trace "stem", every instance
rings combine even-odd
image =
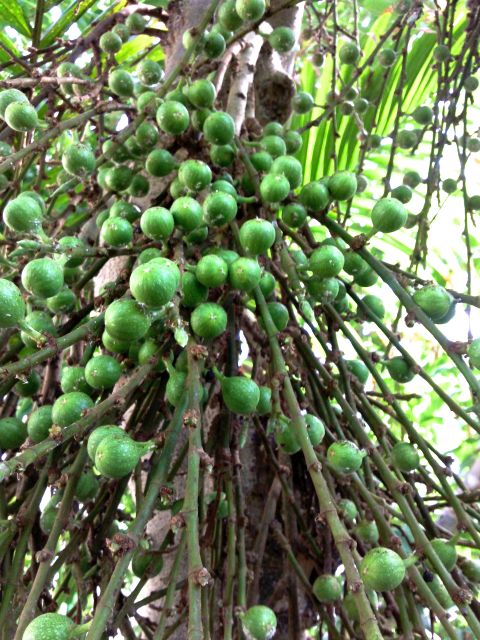
[[[108,583],[103,592],[95,612],[86,640],[97,640],[101,639],[119,593],[127,570],[139,540],[150,517],[161,489],[166,480],[170,463],[183,421],[186,404],[185,394],[176,409],[168,430],[163,448],[150,473],[150,483],[141,508],[137,514],[136,518],[128,530],[128,535],[135,544],[119,558]]]
[[[208,573],[206,576],[200,552],[198,521],[198,508],[200,469],[200,452],[202,448],[202,440],[201,436],[202,424],[200,405],[201,390],[200,381],[200,374],[201,364],[195,354],[196,344],[191,340],[188,350],[188,374],[186,386],[188,390],[188,411],[185,417],[189,430],[189,442],[186,485],[183,512],[186,528],[188,567],[188,640],[203,640],[203,631],[201,597],[201,589],[208,581]]]
[[[28,597],[18,621],[18,626],[15,635],[14,640],[21,640],[24,631],[28,624],[34,617],[37,604],[42,592],[48,581],[49,570],[57,547],[58,540],[64,529],[68,521],[78,482],[87,458],[86,446],[84,445],[77,454],[76,458],[71,470],[70,477],[65,490],[59,510],[46,544],[43,550],[44,556],[47,559],[41,561],[29,592]]]

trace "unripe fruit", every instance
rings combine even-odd
[[[123,43],[127,42],[130,36],[130,32],[126,24],[122,23],[117,23],[112,29],[113,32],[120,37]]]
[[[135,139],[142,148],[142,152],[146,149],[152,149],[158,141],[159,136],[157,128],[149,122],[142,122],[137,128],[135,134]]]
[[[217,14],[217,19],[220,24],[226,29],[230,31],[234,31],[239,28],[242,24],[242,18],[238,14],[236,10],[236,4],[235,0],[227,0],[221,4]]]
[[[109,31],[102,34],[99,40],[99,46],[102,51],[108,54],[114,54],[118,52],[121,48],[123,43],[122,38],[118,34],[113,31]]]
[[[158,62],[148,59],[144,59],[137,68],[137,73],[140,80],[144,85],[151,86],[157,84],[162,78],[163,73],[162,68]]]
[[[275,634],[277,626],[277,619],[274,612],[268,607],[261,605],[256,605],[249,608],[244,615],[241,616],[242,625],[245,633],[252,640],[271,640]]]
[[[200,192],[210,184],[212,177],[212,173],[208,165],[202,161],[190,159],[183,162],[179,167],[178,178],[182,184],[192,191]]]
[[[421,185],[422,180],[418,172],[414,171],[409,171],[407,172],[406,172],[403,179],[403,183],[413,189],[417,187],[420,183]]]
[[[91,388],[87,383],[85,379],[85,368],[78,366],[67,366],[62,368],[60,384],[63,393],[68,393],[74,391],[80,391],[87,394],[91,393]]]
[[[285,224],[290,227],[295,229],[299,228],[303,225],[306,220],[307,216],[305,209],[301,204],[296,203],[292,203],[285,206],[282,211],[282,219]]]
[[[51,317],[48,313],[36,310],[36,311],[31,312],[25,316],[25,322],[28,326],[30,328],[46,336],[50,336],[51,337],[56,335],[56,330]],[[27,347],[36,347],[37,343],[29,334],[26,330],[22,330],[20,334],[23,342]]]
[[[117,436],[109,435],[100,441],[96,449],[95,458],[95,466],[103,476],[114,479],[119,479],[131,473],[137,464],[142,455],[146,454],[151,448],[150,443],[139,443],[132,439],[127,435]]]
[[[213,31],[205,35],[204,46],[205,53],[208,58],[216,58],[222,55],[226,48],[226,44],[224,36],[220,33],[215,33]]]
[[[266,415],[271,413],[272,408],[272,404],[271,399],[272,393],[270,388],[266,386],[259,386],[260,394],[260,398],[256,408],[256,413],[260,416]]]
[[[122,368],[119,362],[112,357],[107,355],[99,355],[89,360],[85,367],[85,380],[92,388],[101,390],[113,388],[120,377],[122,373]]]
[[[295,45],[295,35],[292,29],[284,26],[279,26],[281,27],[276,27],[268,37],[268,41],[272,48],[280,53],[286,53],[292,50]]]
[[[62,165],[65,171],[71,175],[82,177],[92,174],[95,168],[95,156],[89,147],[83,144],[79,143],[70,145],[65,151],[62,156]]]
[[[303,177],[303,172],[301,163],[294,157],[286,155],[283,155],[276,158],[273,162],[271,169],[271,174],[278,175],[282,175],[286,177],[292,190],[295,189],[301,185]]]
[[[149,238],[156,241],[164,241],[168,239],[173,232],[174,228],[174,220],[171,212],[163,207],[151,207],[142,214],[140,221],[140,225],[143,233]]]
[[[242,291],[249,292],[259,283],[261,275],[261,269],[256,259],[244,257],[238,257],[229,267],[229,278],[231,286]]]
[[[385,307],[381,299],[374,295],[369,294],[363,297],[362,301],[369,309],[372,313],[380,319],[380,320],[384,318],[385,314]],[[364,316],[363,311],[360,311],[361,315]]]
[[[41,442],[49,436],[49,431],[53,423],[52,416],[52,405],[43,405],[30,414],[27,424],[27,429],[28,435],[32,440],[35,443]]]
[[[131,223],[135,222],[140,216],[140,210],[136,206],[131,203],[124,200],[117,200],[111,206],[108,213],[108,217],[113,218],[117,217],[124,218]]]
[[[255,153],[250,156],[250,160],[252,164],[257,171],[265,173],[270,171],[273,163],[273,159],[271,155],[266,151],[260,151]]]
[[[416,291],[412,296],[414,301],[434,323],[442,319],[448,312],[452,306],[453,298],[441,285],[431,284],[433,285],[427,285]]]
[[[126,71],[122,69],[115,69],[108,74],[108,87],[112,92],[122,98],[127,98],[133,96],[134,92],[134,84],[131,75]]]
[[[470,76],[465,79],[463,87],[467,93],[472,93],[477,89],[479,85],[479,81],[476,77],[472,76]]]
[[[109,351],[113,353],[119,353],[123,354],[128,353],[132,343],[126,341],[122,341],[116,338],[114,338],[105,330],[102,334],[102,345]]]
[[[214,255],[206,255],[199,260],[195,272],[196,277],[200,283],[209,288],[221,286],[226,282],[228,275],[228,264],[220,256]]]
[[[398,145],[401,149],[410,149],[416,145],[417,141],[417,137],[415,132],[410,130],[402,130],[398,132],[396,141]]]
[[[265,12],[266,8],[266,4],[265,0],[236,0],[235,7],[237,13],[242,20],[249,21],[256,21],[262,18]]]
[[[9,201],[6,205],[3,212],[3,219],[6,225],[14,231],[21,233],[35,233],[41,228],[43,213],[42,209],[38,202],[33,198],[22,194],[17,197]]]
[[[243,376],[235,376],[229,377],[221,376],[220,381],[222,392],[222,396],[225,404],[230,411],[237,414],[246,415],[255,412],[257,406],[260,399],[260,391],[258,385],[252,380]]]
[[[87,443],[87,452],[89,457],[93,462],[95,459],[96,451],[99,445],[105,438],[113,436],[118,437],[129,437],[125,431],[116,425],[104,425],[93,430],[89,436]]]
[[[457,554],[456,549],[454,544],[450,542],[443,539],[437,538],[431,539],[431,545],[436,554],[444,565],[447,571],[451,572],[456,564],[457,558]]]
[[[0,278],[0,328],[8,328],[16,325],[24,319],[26,308],[20,291],[16,285],[8,280]]]
[[[190,102],[197,108],[206,108],[208,109],[213,108],[216,96],[216,92],[215,87],[211,81],[204,79],[199,79],[191,84],[187,91],[187,95]]]
[[[327,451],[327,461],[332,468],[339,473],[344,474],[352,473],[358,471],[361,467],[364,454],[357,446],[354,442],[345,440],[336,442],[330,445]]]
[[[200,337],[209,340],[213,339],[219,336],[226,330],[227,322],[227,315],[223,307],[215,303],[203,303],[196,307],[192,313],[190,320],[192,329],[195,334]]]
[[[260,184],[260,192],[263,201],[267,203],[277,203],[283,201],[288,195],[290,191],[290,184],[287,178],[283,175],[266,174]]]
[[[356,527],[355,526],[354,532],[358,539],[365,544],[372,545],[376,545],[379,540],[379,533],[378,528],[375,521],[370,521],[365,519],[360,521]]]
[[[212,193],[217,192],[227,193],[232,196],[236,198],[238,195],[234,185],[232,184],[231,177],[227,175],[227,176],[212,183],[211,188]],[[227,179],[229,177],[230,181]]]
[[[331,575],[322,575],[317,577],[312,587],[313,593],[318,600],[323,603],[327,603],[334,602],[340,598],[342,594],[342,588],[341,583],[338,577]]]
[[[237,214],[238,205],[236,199],[230,194],[218,191],[208,195],[203,202],[203,211],[206,224],[216,227],[219,227],[232,221]]]
[[[400,356],[396,356],[388,360],[386,364],[389,373],[393,380],[401,383],[405,383],[410,381],[414,378],[415,374],[412,370],[408,362],[404,358]]]
[[[69,640],[71,632],[73,631],[76,625],[71,619],[64,615],[53,613],[47,613],[39,616],[30,622],[23,633],[22,640]]]
[[[353,521],[357,517],[358,513],[357,507],[354,502],[348,499],[341,499],[338,504],[338,510],[343,519],[347,521]]]
[[[140,547],[135,552],[132,561],[132,570],[135,575],[140,578],[158,575],[163,567],[163,560],[161,555],[144,548]]]
[[[263,130],[263,136],[269,136],[273,135],[274,136],[283,137],[285,132],[284,127],[280,122],[274,121],[270,121],[264,125]]]
[[[369,107],[369,101],[361,97],[359,97],[355,99],[353,103],[354,109],[358,114],[365,114]]]
[[[147,25],[147,21],[142,14],[138,13],[132,13],[126,18],[125,25],[130,33],[134,34],[138,34],[143,33]]]
[[[94,405],[93,401],[87,394],[80,392],[71,392],[59,396],[53,405],[52,410],[52,419],[54,424],[62,427],[66,427],[76,422],[81,419],[84,413]]]
[[[344,64],[355,64],[360,57],[361,53],[359,49],[356,44],[352,42],[348,42],[341,47],[339,51],[339,57],[340,61]]]
[[[28,105],[29,101],[27,97],[19,90],[14,88],[0,91],[0,117],[4,119],[6,110],[9,105],[15,103],[20,103]]]
[[[392,449],[391,454],[392,460],[402,472],[410,472],[418,468],[420,461],[418,452],[412,445],[406,442],[397,442]]]
[[[378,61],[380,65],[384,67],[388,67],[392,66],[395,62],[397,55],[393,49],[385,48],[380,51],[378,55]]]
[[[303,141],[301,134],[296,131],[289,131],[284,135],[284,140],[286,147],[286,152],[293,155],[299,151],[302,147]]]
[[[187,271],[182,274],[182,305],[191,308],[195,307],[203,302],[205,302],[208,297],[208,289],[200,283],[194,274]]]
[[[80,478],[79,478],[75,492],[75,496],[79,501],[84,503],[93,498],[96,494],[98,489],[99,483],[97,478],[91,470],[87,470],[81,474]]]
[[[213,163],[219,166],[223,167],[227,167],[231,165],[235,159],[236,155],[235,149],[230,145],[212,145],[210,151],[210,157]]]
[[[382,547],[377,547],[367,552],[360,565],[360,575],[366,587],[378,591],[389,591],[394,589],[401,584],[405,576],[405,567],[403,559],[397,553],[390,549]]]
[[[102,242],[110,246],[117,247],[128,245],[133,240],[133,229],[131,224],[126,219],[118,217],[111,218],[108,218],[103,224],[101,228],[100,238]]]
[[[180,401],[184,392],[187,375],[183,372],[172,370],[170,373],[169,379],[166,386],[166,392],[165,394],[168,401],[172,406],[176,407]]]
[[[408,203],[412,199],[413,195],[411,188],[406,185],[400,185],[391,190],[391,197],[399,201],[403,204]]]
[[[480,583],[480,561],[476,559],[460,558],[458,563],[464,576],[469,580],[475,583]]]
[[[40,258],[31,261],[22,269],[21,279],[23,287],[30,293],[40,298],[48,298],[54,296],[62,289],[64,282],[63,271],[57,262],[49,258]]]
[[[175,167],[175,159],[169,151],[162,149],[155,149],[150,152],[146,159],[145,168],[150,175],[157,177],[163,177],[169,174]]]
[[[15,131],[26,132],[32,131],[37,128],[39,123],[37,113],[34,107],[29,104],[21,102],[13,102],[7,106],[4,116],[6,122],[9,127]]]
[[[359,360],[347,360],[346,363],[348,369],[352,375],[356,377],[361,384],[365,384],[367,382],[369,375],[369,371],[365,364]]]
[[[229,114],[221,111],[217,111],[209,115],[206,119],[203,125],[203,133],[206,140],[212,144],[221,145],[230,144],[234,137],[235,129],[233,120]]]
[[[297,453],[302,449],[297,437],[294,423],[282,415],[275,422],[275,429],[274,434],[276,443],[284,454],[293,455]]]
[[[438,62],[446,62],[450,59],[451,55],[450,49],[446,45],[440,44],[435,47],[433,51],[433,55],[434,59]]]
[[[281,303],[273,301],[268,303],[267,308],[273,322],[278,332],[284,331],[288,324],[289,316],[288,309]]]
[[[299,196],[300,203],[308,210],[315,212],[319,212],[325,209],[329,202],[329,192],[325,184],[318,182],[311,182],[303,187]]]
[[[261,146],[272,158],[276,158],[286,154],[286,144],[282,137],[278,135],[274,134],[268,134],[263,137],[260,142]]]
[[[315,301],[330,303],[334,301],[339,293],[340,285],[338,280],[332,277],[326,278],[322,278],[315,276],[307,280],[306,287],[309,294]]]
[[[18,396],[23,397],[30,397],[36,394],[40,388],[41,382],[40,376],[34,371],[32,371],[26,376],[25,380],[21,379],[14,385],[13,389]]]
[[[24,442],[27,436],[27,425],[20,420],[14,417],[8,417],[6,418],[0,419],[0,448],[4,450],[9,449],[16,449]]]
[[[146,196],[149,192],[150,186],[149,182],[147,178],[141,174],[136,174],[138,175],[133,176],[132,180],[128,189],[128,193],[135,198],[142,198]]]
[[[299,91],[292,99],[292,107],[295,112],[299,114],[305,114],[311,111],[314,106],[314,100],[311,94],[303,91]]]
[[[478,338],[473,340],[467,349],[467,354],[470,360],[470,362],[473,367],[480,368],[480,339]]]
[[[325,245],[313,251],[309,259],[309,269],[317,276],[321,278],[326,278],[333,277],[339,274],[344,265],[344,257],[341,251],[334,246]]]
[[[239,233],[240,244],[246,253],[253,256],[257,256],[266,252],[275,242],[276,235],[274,226],[269,221],[258,218],[246,221],[241,227]]]
[[[53,314],[63,314],[71,312],[75,309],[77,298],[73,292],[65,286],[64,288],[55,295],[47,299],[46,302],[47,307]]]
[[[184,132],[189,127],[190,117],[187,108],[180,102],[172,100],[168,100],[159,106],[156,115],[156,119],[160,129],[166,133],[173,135],[178,135]]]
[[[338,200],[342,201],[351,199],[356,192],[357,188],[357,180],[356,175],[348,171],[339,171],[328,179],[327,186],[330,194],[333,200]]]
[[[105,328],[109,335],[115,339],[127,343],[140,340],[144,337],[150,327],[150,321],[146,313],[137,301],[129,299],[117,299],[109,305],[105,313]]]
[[[161,307],[172,300],[176,292],[179,281],[179,275],[178,268],[172,261],[167,261],[162,265],[155,259],[145,264],[139,266],[131,272],[130,281],[130,289],[133,296],[139,302],[144,304],[150,307],[157,308]]]
[[[431,123],[433,118],[433,113],[430,107],[426,106],[418,106],[414,111],[412,115],[415,121],[419,124],[423,125],[427,125]]]
[[[403,204],[393,198],[382,198],[373,207],[371,214],[372,223],[376,231],[387,233],[396,231],[404,226],[408,217],[408,213]]]
[[[194,199],[188,196],[183,196],[176,199],[173,203],[170,210],[173,216],[176,225],[186,232],[190,232],[197,228],[202,223],[202,206]]]

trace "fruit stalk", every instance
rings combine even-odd
[[[383,636],[378,626],[350,549],[350,537],[344,525],[339,517],[327,484],[321,472],[321,467],[307,434],[305,421],[302,414],[284,362],[282,353],[276,337],[276,329],[267,307],[264,297],[260,289],[256,287],[254,291],[256,301],[268,335],[273,366],[276,375],[284,378],[284,387],[285,399],[293,421],[297,438],[302,448],[308,468],[319,502],[321,511],[325,516],[346,571],[348,583],[353,592],[360,618],[360,625],[365,638],[369,640],[383,640]]]
[[[192,339],[187,347],[188,353],[188,372],[186,385],[188,398],[187,413],[184,418],[189,430],[189,441],[186,484],[183,513],[185,521],[186,531],[188,566],[188,640],[202,640],[204,636],[202,617],[201,595],[202,589],[208,582],[208,574],[204,568],[200,550],[198,519],[198,504],[200,477],[200,453],[202,449],[202,421],[200,407],[200,399],[201,393],[200,380],[201,362],[195,354],[196,344]]]
[[[52,528],[42,552],[42,559],[38,567],[33,584],[32,584],[26,601],[19,618],[14,640],[21,640],[24,631],[29,622],[34,618],[38,600],[44,588],[47,583],[51,564],[54,557],[59,537],[63,531],[69,517],[79,478],[82,472],[87,458],[86,445],[83,445],[78,452],[74,461],[59,509]]]
[[[86,640],[99,640],[102,636],[117,597],[123,583],[124,577],[134,553],[135,549],[154,508],[162,486],[166,481],[176,442],[183,423],[187,402],[186,394],[182,398],[177,406],[173,417],[168,429],[164,445],[154,464],[150,473],[150,482],[144,497],[143,503],[128,531],[128,535],[135,544],[132,549],[128,550],[119,558],[108,583],[103,592],[87,635]]]

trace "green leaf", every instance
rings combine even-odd
[[[66,10],[59,19],[58,21],[53,24],[51,28],[49,28],[39,44],[43,47],[51,45],[57,37],[63,36],[73,23],[79,20],[81,16],[93,6],[99,0],[83,0],[79,2],[75,0]]]
[[[0,22],[14,29],[19,33],[27,37],[30,37],[32,31],[30,26],[26,20],[23,12],[17,0],[0,0]]]

